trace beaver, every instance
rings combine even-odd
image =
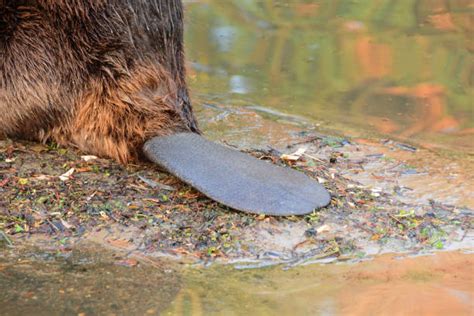
[[[277,215],[304,214],[329,203],[329,194],[318,184],[304,175],[288,168],[278,167],[209,141],[202,137],[191,105],[186,80],[183,39],[183,4],[178,0],[0,0],[0,136],[43,142],[53,141],[63,146],[74,147],[85,153],[111,158],[123,164],[146,159],[153,161],[210,197],[237,210]]]

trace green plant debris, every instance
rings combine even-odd
[[[41,234],[64,246],[73,243],[74,239],[116,225],[137,230],[132,237],[145,251],[158,251],[208,260],[219,258],[268,256],[292,262],[332,257],[356,258],[365,254],[365,245],[372,244],[397,250],[412,249],[444,249],[450,242],[449,236],[453,229],[464,231],[472,227],[472,213],[452,206],[434,204],[421,206],[402,203],[389,194],[373,192],[340,175],[348,168],[352,168],[349,160],[339,163],[301,159],[292,163],[291,167],[300,170],[316,180],[320,178],[333,197],[329,206],[305,216],[281,218],[248,214],[233,211],[211,200],[173,177],[161,172],[151,164],[131,165],[125,168],[110,160],[96,159],[88,162],[81,159],[81,154],[72,150],[63,151],[53,143],[45,149],[37,149],[34,144],[22,142],[7,142],[0,149],[0,153],[9,159],[0,171],[0,239],[13,242],[12,236]],[[267,252],[263,241],[296,229],[300,231],[296,239],[304,239],[286,254]],[[310,142],[329,157],[337,144],[342,144],[344,139],[322,139]],[[250,154],[285,166],[279,154],[271,150],[251,150]],[[71,168],[76,169],[69,181],[61,181],[58,177]],[[159,180],[160,186],[151,186],[141,180],[137,174],[147,179]],[[338,159],[346,155],[337,153]]]

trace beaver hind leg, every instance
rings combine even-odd
[[[299,215],[307,214],[318,208],[328,205],[331,198],[325,188],[302,173],[289,168],[280,167],[212,142],[196,134],[190,133],[179,133],[173,135],[153,138],[147,141],[144,146],[144,152],[148,158],[207,196],[234,209],[250,213],[284,216]]]
[[[84,152],[114,159],[123,164],[139,160],[142,155],[142,147],[145,141],[154,136],[166,135],[182,131],[192,131],[195,124],[192,116],[191,120],[183,115],[182,106],[177,95],[178,90],[174,85],[173,80],[163,71],[150,64],[137,68],[133,73],[119,81],[112,83],[102,80],[91,80],[88,88],[78,100],[75,112],[70,120],[51,132],[51,138],[61,144],[71,144]]]

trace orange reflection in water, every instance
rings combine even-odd
[[[356,44],[356,57],[361,67],[361,75],[370,78],[380,78],[389,75],[392,71],[392,53],[391,48],[387,45],[375,42],[375,41],[371,36],[365,35],[358,40]]]
[[[423,83],[412,87],[408,87],[400,86],[383,89],[383,92],[390,95],[404,96],[414,98],[417,105],[415,115],[421,119],[419,119],[414,121],[414,123],[402,132],[400,136],[407,138],[425,131],[436,132],[443,132],[458,131],[460,124],[458,120],[446,114],[445,90],[443,86],[437,84]]]
[[[283,113],[300,115],[349,136],[396,138],[426,147],[452,149],[471,152],[474,145],[472,141],[474,119],[472,99],[473,62],[472,58],[474,22],[472,15],[473,2],[465,0],[448,1],[442,0],[321,1],[315,0],[274,1],[194,0],[188,7],[189,28],[187,34],[188,55],[195,65],[191,77],[191,88],[205,99],[208,94],[210,103],[236,105],[256,105]],[[241,78],[246,89],[234,89],[235,78]]]

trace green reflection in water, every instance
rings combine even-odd
[[[231,106],[257,105],[287,113],[300,115],[331,129],[355,136],[384,135],[429,146],[441,147],[472,152],[474,148],[472,138],[474,131],[474,61],[473,57],[474,43],[471,35],[474,30],[474,1],[402,0],[333,1],[297,0],[287,1],[259,0],[195,0],[187,2],[187,30],[186,34],[187,58],[191,63],[189,75],[196,106],[206,102]]]

